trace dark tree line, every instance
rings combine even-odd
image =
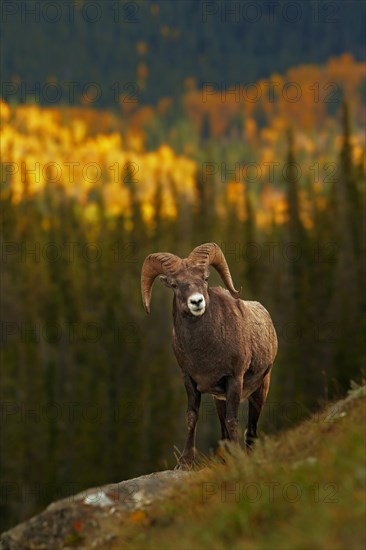
[[[255,2],[210,2],[193,0],[149,2],[145,1],[85,0],[73,3],[58,0],[50,5],[34,0],[16,1],[4,0],[2,7],[3,12],[2,95],[6,101],[31,101],[36,99],[42,104],[76,104],[89,99],[95,107],[118,106],[118,97],[122,94],[123,101],[138,100],[142,103],[154,104],[163,96],[180,97],[187,77],[196,78],[199,89],[206,81],[229,86],[238,82],[242,84],[254,82],[275,72],[283,73],[290,67],[310,62],[323,63],[330,57],[349,52],[358,60],[364,59],[365,32],[363,23],[365,19],[365,4],[357,0],[341,0],[326,3],[316,0],[292,3],[282,0],[273,3],[262,0]],[[88,83],[95,83],[99,89],[88,87]]]

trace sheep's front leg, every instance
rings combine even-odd
[[[242,382],[235,378],[229,377],[227,381],[226,396],[226,425],[229,436],[229,440],[238,443],[239,439],[238,438],[239,410],[240,400],[241,400]]]
[[[194,460],[196,427],[201,399],[201,394],[197,389],[196,385],[192,378],[187,375],[184,379],[188,401],[188,405],[186,413],[187,435],[184,449],[176,467],[177,469],[192,466]]]

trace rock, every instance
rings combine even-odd
[[[103,535],[103,525],[107,525],[111,517],[122,515],[147,508],[155,501],[167,495],[176,484],[190,474],[190,472],[177,470],[168,470],[142,476],[129,480],[90,489],[67,498],[55,502],[49,505],[43,512],[5,532],[0,537],[0,550],[53,549],[73,547],[84,548],[108,548],[114,537],[108,529]]]

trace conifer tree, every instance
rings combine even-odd
[[[340,155],[340,169],[334,183],[333,193],[335,200],[336,218],[334,222],[334,229],[335,241],[338,252],[335,268],[334,285],[332,297],[332,310],[336,323],[337,335],[334,358],[338,383],[342,385],[359,369],[360,351],[362,347],[360,329],[362,325],[361,314],[359,270],[357,264],[357,249],[360,250],[360,231],[359,200],[357,186],[356,173],[352,159],[352,148],[350,140],[350,127],[348,106],[344,102],[342,114],[343,140]]]

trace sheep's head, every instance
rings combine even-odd
[[[177,299],[176,303],[180,312],[198,317],[204,314],[209,304],[208,286],[209,266],[212,265],[218,272],[227,288],[236,300],[240,295],[240,291],[235,290],[227,263],[223,253],[218,245],[214,243],[207,243],[196,247],[186,259],[182,259],[175,255],[168,253],[158,253],[150,254],[145,260],[142,268],[141,281],[142,298],[145,310],[149,314],[150,308],[152,286],[156,276],[161,275],[160,280],[167,286],[173,289]]]
[[[208,281],[209,273],[208,269],[194,266],[183,260],[179,269],[173,276],[166,275],[160,276],[161,282],[167,286],[173,289],[177,299],[176,304],[179,311],[185,314],[190,314],[197,317],[203,315],[209,302],[208,289]]]

